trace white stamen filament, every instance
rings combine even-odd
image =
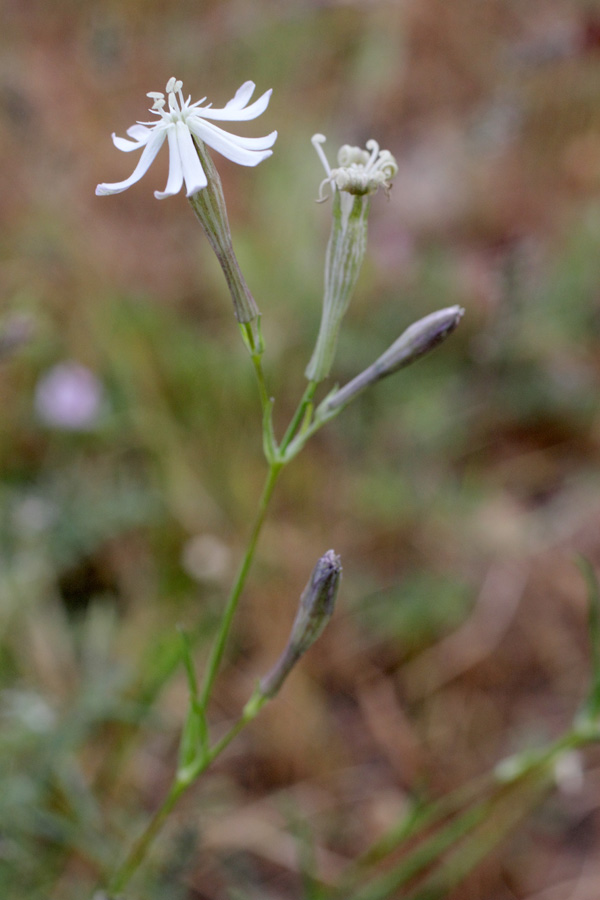
[[[321,134],[316,134],[310,139],[323,165],[328,177],[329,178],[324,181],[327,182],[331,176],[331,169],[321,145],[326,142],[326,137]]]

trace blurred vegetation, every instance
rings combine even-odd
[[[264,313],[265,361],[280,428],[286,424],[304,387],[303,373],[316,334],[329,209],[313,203],[322,174],[309,137],[323,131],[329,148],[374,138],[394,153],[401,168],[390,199],[373,200],[369,256],[341,339],[334,378],[342,383],[372,361],[412,320],[455,302],[467,310],[459,331],[437,353],[364,395],[318,437],[284,475],[264,534],[213,709],[214,725],[230,722],[285,643],[297,598],[316,559],[331,545],[343,557],[344,581],[336,618],[274,702],[182,805],[131,895],[160,900],[318,897],[317,883],[334,884],[342,868],[399,818],[413,797],[438,797],[486,771],[506,754],[559,735],[582,699],[588,675],[584,585],[572,559],[577,552],[600,565],[600,4],[581,0],[452,0],[324,2],[144,2],[4,0],[0,76],[2,337],[23,316],[31,333],[0,347],[0,717],[0,894],[7,900],[76,900],[114,867],[169,785],[187,700],[177,623],[190,629],[200,667],[244,543],[263,477],[258,397],[220,272],[183,196],[157,203],[151,193],[166,182],[166,152],[139,185],[115,198],[94,198],[94,185],[128,176],[131,161],[115,152],[109,137],[144,116],[145,95],[175,74],[191,94],[222,105],[247,78],[275,94],[255,134],[280,130],[273,158],[251,171],[218,159],[241,265]],[[598,753],[588,752],[584,792],[557,792],[516,836],[451,894],[458,900],[556,897],[551,888],[596,899],[599,886]],[[94,428],[72,431],[50,426],[35,407],[36,388],[52,365],[74,359],[98,377],[105,401]]]

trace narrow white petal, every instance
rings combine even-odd
[[[238,164],[248,166],[255,166],[273,154],[271,150],[256,150],[248,149],[241,143],[245,140],[229,134],[220,128],[209,123],[195,119],[188,121],[191,132],[207,144],[225,157]]]
[[[130,140],[120,137],[113,133],[111,137],[116,148],[124,152],[129,152],[137,150],[146,145],[149,136],[141,140]]]
[[[239,88],[233,98],[227,102],[225,109],[241,109],[246,106],[255,89],[255,83],[251,81],[247,81]]]
[[[273,146],[277,138],[278,132],[274,131],[264,137],[250,138],[230,134],[219,127],[207,122],[203,122],[201,118],[194,117],[201,129],[205,129],[205,133],[214,132],[218,134],[223,134],[230,138],[241,148],[254,151],[267,149]],[[193,132],[193,120],[188,116],[188,125]]]
[[[177,133],[175,128],[170,128],[167,133],[169,154],[169,168],[167,184],[164,191],[155,191],[154,194],[157,199],[162,199],[168,196],[172,196],[176,194],[180,191],[183,184],[183,174],[177,139]]]
[[[153,132],[148,141],[133,172],[129,178],[124,181],[117,183],[104,183],[97,185],[95,193],[98,195],[106,195],[118,193],[127,189],[142,178],[148,170],[164,141],[166,134],[166,129],[161,129]]]
[[[186,186],[186,195],[188,197],[207,186],[207,178],[203,169],[189,129],[182,121],[177,124],[177,135],[179,151],[181,159],[182,168]]]
[[[137,123],[132,126],[128,128],[126,133],[133,139],[141,141],[149,138],[151,129],[140,123]]]
[[[226,107],[222,109],[202,108],[196,110],[196,114],[201,117],[207,119],[230,121],[243,121],[250,120],[259,116],[268,106],[272,90],[270,89],[252,104],[242,109],[232,108]]]

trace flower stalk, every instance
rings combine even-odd
[[[202,190],[194,193],[188,198],[194,212],[204,231],[212,249],[216,255],[224,275],[233,301],[234,311],[237,321],[243,324],[254,321],[260,314],[257,304],[245,281],[234,252],[227,212],[220,176],[203,142],[194,136],[194,144],[203,169],[207,177],[207,186]]]
[[[329,375],[336,351],[340,327],[356,285],[366,250],[368,217],[370,202],[368,197],[343,194],[337,189],[334,194],[332,228],[326,252],[322,316],[316,344],[305,373],[307,380],[319,383]]]

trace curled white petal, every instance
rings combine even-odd
[[[244,166],[255,166],[272,154],[271,149],[259,150],[251,150],[244,146],[243,140],[226,132],[222,129],[209,123],[198,120],[190,120],[188,124],[192,133],[209,146],[233,162]]]
[[[130,187],[143,177],[148,170],[164,141],[166,135],[164,129],[154,132],[149,139],[133,172],[129,178],[121,182],[115,183],[104,183],[97,185],[95,192],[98,195],[108,195],[121,192]]]
[[[151,129],[141,123],[136,123],[128,128],[126,132],[128,136],[138,141],[143,141],[149,137],[151,132]]]
[[[129,152],[140,149],[148,142],[149,135],[142,140],[131,140],[120,137],[113,133],[111,137],[115,146],[120,150],[124,152]]]
[[[239,88],[233,98],[226,103],[225,108],[230,110],[235,109],[241,109],[246,106],[255,90],[255,83],[251,81],[246,81]]]
[[[204,119],[220,120],[225,121],[245,121],[253,119],[262,114],[268,106],[272,92],[271,88],[251,105],[241,109],[231,108],[226,107],[222,109],[204,108],[196,109],[196,113]]]
[[[239,147],[253,152],[270,149],[274,144],[277,138],[278,132],[274,131],[263,137],[255,138],[251,138],[233,135],[217,126],[204,122],[201,126],[209,132],[215,132],[225,136]],[[214,149],[218,149],[215,145]]]

